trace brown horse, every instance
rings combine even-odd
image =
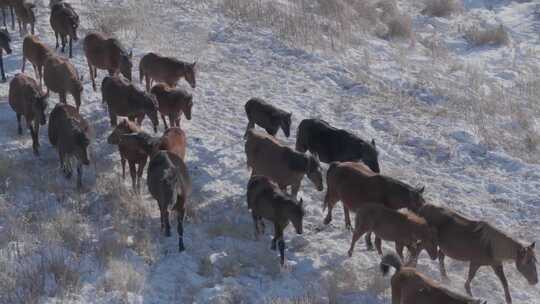
[[[77,187],[82,188],[82,165],[88,166],[90,163],[88,155],[88,149],[90,142],[90,128],[87,122],[78,112],[76,108],[66,104],[58,103],[51,113],[48,130],[49,139],[51,144],[56,147],[59,155],[60,163],[66,177],[70,178],[72,174],[71,160],[73,158],[77,159]]]
[[[416,189],[398,180],[382,175],[376,174],[365,165],[361,163],[351,162],[345,162],[341,163],[335,162],[330,164],[327,174],[327,191],[324,202],[323,209],[328,208],[328,212],[323,224],[329,224],[332,220],[332,210],[337,202],[341,200],[343,204],[345,217],[345,221],[347,229],[352,229],[349,212],[349,210],[355,211],[365,203],[378,203],[392,209],[408,208],[414,211],[424,204],[423,194],[424,188]],[[369,232],[366,236],[366,243],[369,249],[373,248]]]
[[[159,150],[167,151],[179,157],[184,160],[186,155],[186,136],[185,132],[181,129],[177,127],[173,127],[166,130],[162,136],[159,143]]]
[[[78,111],[81,104],[81,95],[83,91],[82,77],[79,77],[78,73],[73,64],[66,58],[61,57],[54,55],[50,55],[45,61],[43,77],[47,89],[59,94],[60,102],[67,103],[67,93],[70,93],[74,99]]]
[[[415,269],[410,267],[403,267],[400,258],[394,254],[386,254],[379,265],[384,276],[388,273],[390,267],[394,267],[396,271],[391,279],[392,300],[392,304],[479,304],[483,301],[470,298],[451,291],[443,287],[432,280]]]
[[[512,301],[503,268],[503,262],[510,260],[514,261],[517,269],[527,280],[531,285],[535,285],[539,282],[536,268],[535,243],[525,246],[486,222],[471,220],[447,208],[427,204],[419,209],[419,214],[425,218],[430,225],[437,227],[438,231],[439,257],[440,270],[443,277],[447,278],[444,262],[445,255],[458,260],[470,262],[468,278],[465,284],[465,289],[470,296],[471,294],[470,284],[480,266],[491,266],[503,286],[507,303],[511,303]]]
[[[36,22],[34,10],[35,4],[28,2],[25,0],[12,0],[12,5],[16,14],[19,26],[19,29],[21,36],[27,32],[27,25],[31,25],[31,34],[34,35],[35,33],[35,22]]]
[[[192,88],[196,88],[196,62],[190,64],[171,57],[166,57],[153,53],[148,53],[142,57],[139,66],[140,78],[141,84],[144,78],[146,81],[146,90],[149,92],[153,81],[165,83],[171,87],[175,87],[180,78],[184,78],[190,84]]]
[[[272,182],[268,177],[255,175],[250,178],[247,189],[247,199],[248,209],[251,211],[255,229],[255,238],[258,239],[258,235],[264,232],[264,227],[263,218],[268,220],[274,223],[274,237],[271,243],[271,249],[276,251],[276,241],[278,246],[280,254],[280,262],[283,267],[284,259],[285,243],[283,237],[283,231],[291,221],[298,235],[303,233],[303,221],[304,213],[302,200],[298,203],[292,198],[281,191],[276,183]]]
[[[132,51],[128,54],[119,41],[114,38],[107,38],[102,34],[95,32],[91,32],[83,39],[83,47],[88,65],[94,91],[96,91],[95,79],[97,75],[97,69],[103,69],[108,71],[110,76],[118,75],[119,72],[130,81],[132,80]]]
[[[0,64],[2,79],[3,82],[7,81],[6,80],[5,71],[4,73],[3,55],[4,51],[8,54],[12,53],[10,46],[11,39],[7,29],[0,29]]]
[[[24,73],[27,60],[31,62],[33,66],[36,77],[39,81],[40,87],[42,86],[43,76],[43,68],[48,57],[52,55],[52,50],[38,39],[37,36],[29,35],[24,38],[23,45],[23,61],[21,71]]]
[[[138,124],[141,125],[144,119],[145,115],[149,117],[154,127],[154,132],[157,132],[157,127],[159,123],[157,112],[158,109],[157,102],[154,96],[139,89],[132,84],[127,82],[118,76],[107,76],[103,79],[101,87],[103,102],[107,103],[110,117],[111,126],[116,126],[117,122],[117,116],[127,116],[132,122],[136,119]]]
[[[355,221],[355,227],[350,248],[348,253],[351,257],[355,244],[362,235],[368,232],[372,232],[377,236],[376,241],[376,248],[379,254],[382,255],[381,243],[381,239],[395,242],[396,251],[403,260],[403,247],[406,246],[409,250],[414,261],[422,249],[426,249],[430,256],[433,260],[437,259],[437,246],[436,239],[437,233],[436,228],[428,226],[426,220],[416,215],[409,211],[398,211],[388,208],[381,204],[373,203],[367,203],[358,209]]]
[[[160,211],[161,219],[161,227],[167,237],[171,235],[169,219],[169,209],[170,207],[177,212],[177,221],[178,223],[177,230],[179,237],[179,251],[181,252],[185,250],[183,239],[183,223],[185,212],[185,207],[192,190],[191,181],[187,167],[182,159],[175,154],[165,151],[159,151],[152,156],[148,167],[147,176],[147,183],[149,191],[153,198],[157,200]]]
[[[171,127],[180,127],[180,117],[183,112],[188,120],[191,120],[191,116],[193,104],[193,96],[184,90],[182,89],[176,89],[168,87],[166,84],[161,83],[156,85],[151,89],[151,93],[155,95],[157,99],[160,113],[166,130],[168,127],[165,119],[165,115],[168,115]]]
[[[149,155],[143,146],[140,145],[133,141],[126,141],[122,140],[122,136],[126,134],[138,133],[141,129],[134,123],[124,118],[115,128],[106,141],[110,144],[118,145],[119,153],[121,158],[122,174],[123,179],[125,179],[125,169],[126,161],[128,162],[132,183],[133,191],[140,192],[140,183]]]
[[[248,168],[252,168],[252,175],[262,175],[267,176],[277,183],[284,192],[288,185],[292,186],[292,196],[296,198],[303,178],[306,175],[311,182],[315,185],[318,191],[323,191],[323,180],[319,161],[311,155],[308,156],[282,144],[272,136],[250,129],[245,144],[245,150]]]
[[[9,92],[9,104],[16,113],[18,128],[18,133],[22,135],[21,120],[21,116],[24,116],[28,129],[30,130],[33,142],[33,150],[36,155],[39,155],[39,131],[40,125],[46,125],[46,116],[45,112],[47,105],[47,100],[48,94],[42,92],[35,80],[30,77],[23,74],[17,74],[10,83]]]
[[[59,46],[59,37],[60,35],[62,45],[61,52],[64,53],[67,42],[67,37],[69,37],[69,57],[72,58],[72,47],[73,41],[78,41],[77,31],[79,24],[79,17],[73,8],[69,3],[61,2],[53,5],[51,9],[50,23],[53,30],[55,34],[56,40],[56,50]]]

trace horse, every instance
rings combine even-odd
[[[6,80],[5,72],[4,71],[3,56],[4,50],[8,55],[12,53],[12,51],[10,45],[11,39],[7,29],[3,28],[4,29],[0,29],[0,64],[2,79],[3,82],[7,81]]]
[[[19,26],[19,31],[22,37],[23,32],[27,33],[27,25],[30,24],[31,28],[31,34],[34,35],[35,33],[35,22],[36,22],[34,10],[35,4],[27,2],[24,0],[12,0],[12,5],[16,14]]]
[[[248,123],[244,137],[247,137],[247,131],[258,125],[265,129],[270,135],[275,136],[280,127],[287,138],[289,138],[292,113],[284,111],[259,98],[252,98],[246,102],[245,109],[248,119]]]
[[[62,45],[61,52],[64,53],[67,41],[67,37],[69,37],[69,58],[72,58],[72,47],[73,41],[78,41],[77,30],[79,26],[80,20],[78,15],[70,4],[64,2],[60,2],[53,5],[51,9],[50,23],[53,30],[55,34],[56,42],[56,49],[58,49],[59,45],[58,37],[60,36]]]
[[[113,38],[107,38],[102,33],[92,32],[85,37],[83,41],[83,47],[89,69],[94,91],[96,91],[95,79],[97,75],[97,69],[103,69],[108,71],[110,76],[118,75],[119,72],[130,81],[132,80],[132,52],[128,53],[117,39]]]
[[[61,103],[57,103],[50,115],[50,119],[48,129],[49,141],[58,151],[61,167],[65,175],[68,179],[72,176],[71,159],[73,158],[77,159],[77,189],[82,188],[82,165],[88,166],[90,163],[88,155],[88,148],[90,144],[90,128],[88,122],[80,115],[75,107]]]
[[[177,220],[178,224],[177,229],[179,239],[178,243],[179,253],[185,250],[183,238],[183,222],[185,214],[185,206],[192,190],[191,181],[187,167],[182,159],[173,153],[166,151],[158,151],[152,156],[148,167],[147,178],[147,183],[149,191],[153,198],[157,200],[160,211],[161,223],[161,229],[165,231],[165,236],[171,236],[169,218],[169,212],[168,208],[170,207],[177,212]]]
[[[392,304],[481,304],[481,300],[470,298],[452,291],[442,286],[412,267],[404,267],[399,257],[394,254],[387,254],[382,259],[380,266],[381,271],[383,275],[387,275],[391,266],[397,270],[391,278]]]
[[[396,251],[403,260],[403,247],[406,246],[411,254],[414,261],[422,249],[425,249],[433,260],[437,260],[437,248],[436,237],[437,233],[436,228],[429,226],[426,220],[406,210],[396,210],[388,208],[381,204],[373,203],[367,203],[358,209],[355,221],[355,227],[350,248],[348,253],[351,258],[355,244],[361,236],[368,232],[372,232],[377,236],[375,244],[378,252],[382,257],[381,239],[395,242]]]
[[[469,219],[448,208],[427,204],[418,210],[419,215],[425,218],[429,224],[437,228],[439,249],[439,266],[441,275],[448,280],[444,263],[445,256],[470,263],[468,277],[465,283],[465,288],[468,294],[472,295],[470,285],[478,269],[482,266],[490,266],[500,280],[504,290],[506,303],[510,304],[512,301],[503,267],[503,262],[510,260],[514,261],[517,269],[527,280],[529,284],[535,285],[539,282],[536,268],[535,243],[525,246],[486,222]]]
[[[422,195],[425,188],[415,188],[393,178],[375,173],[363,163],[351,162],[332,162],[327,172],[327,192],[324,200],[323,209],[329,208],[323,224],[328,225],[332,220],[332,210],[337,202],[341,200],[343,204],[345,217],[346,228],[350,230],[352,229],[349,210],[355,211],[366,203],[377,203],[393,209],[407,208],[414,211],[421,207],[425,202]],[[366,244],[368,249],[372,249],[371,238],[369,232],[366,236]]]
[[[59,94],[60,102],[67,103],[67,93],[70,93],[74,98],[77,110],[79,110],[81,103],[81,95],[83,91],[82,79],[79,75],[73,64],[66,58],[61,57],[54,55],[50,55],[45,61],[43,76],[45,84],[48,90],[55,92]]]
[[[42,86],[43,78],[43,68],[48,57],[52,55],[53,53],[51,49],[39,40],[37,36],[29,35],[24,38],[23,43],[23,61],[21,71],[24,73],[27,60],[31,62],[33,66],[36,77],[39,81],[40,87]]]
[[[250,178],[247,189],[247,201],[248,209],[251,211],[255,229],[255,239],[258,239],[258,235],[264,232],[264,227],[263,218],[268,220],[274,223],[274,237],[271,242],[271,249],[276,251],[276,242],[280,253],[280,264],[284,266],[284,259],[285,243],[283,237],[283,231],[291,221],[298,235],[303,233],[303,222],[304,212],[302,199],[297,203],[293,198],[282,192],[277,184],[271,181],[268,177],[255,175]]]
[[[272,136],[250,129],[245,144],[245,150],[248,168],[252,168],[252,175],[262,175],[267,176],[277,183],[284,192],[288,185],[292,186],[292,196],[296,197],[300,187],[302,179],[306,175],[311,182],[315,185],[318,191],[323,191],[323,182],[321,169],[319,161],[311,155],[306,155],[288,147],[283,145]]]
[[[165,119],[165,115],[168,115],[171,127],[180,127],[180,117],[183,112],[188,120],[191,120],[192,109],[193,105],[193,96],[183,89],[176,89],[168,87],[166,84],[161,83],[153,86],[150,92],[156,96],[158,103],[158,107],[166,130],[169,129]]]
[[[18,74],[10,81],[9,92],[9,104],[16,113],[18,128],[18,135],[22,134],[21,121],[21,116],[24,116],[27,126],[31,133],[33,143],[32,147],[35,155],[39,155],[39,127],[46,124],[46,116],[45,111],[47,107],[47,93],[42,93],[36,81],[32,78],[23,74]]]
[[[117,123],[117,116],[127,116],[132,121],[137,121],[138,125],[142,125],[145,116],[148,116],[153,124],[154,132],[157,132],[157,127],[159,123],[157,112],[158,108],[156,98],[152,95],[140,90],[132,84],[117,76],[107,76],[103,79],[101,87],[103,103],[107,103],[110,119],[111,126],[115,127]]]
[[[10,11],[12,22],[12,29],[14,29],[15,23],[15,19],[13,5],[12,7],[13,0],[0,0],[0,9],[2,10],[3,22],[3,26],[6,27],[7,27],[6,19],[6,14],[5,10],[7,9]]]
[[[345,130],[335,128],[323,120],[317,119],[305,119],[300,124],[298,128],[296,144],[296,150],[303,153],[309,151],[313,154],[317,155],[322,162],[329,164],[336,161],[343,162],[352,162],[363,161],[374,173],[380,173],[378,158],[375,141],[372,139],[371,144],[359,137]]]
[[[140,78],[141,84],[144,79],[146,80],[146,90],[150,92],[152,81],[162,82],[171,87],[175,87],[180,78],[185,78],[192,88],[196,88],[196,62],[192,63],[186,63],[175,58],[162,56],[151,52],[142,57],[139,66]]]

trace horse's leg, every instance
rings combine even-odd
[[[89,69],[90,77],[92,81],[92,86],[94,91],[96,91],[95,76],[96,76],[93,72],[93,68],[87,56],[87,62]]]
[[[32,35],[35,35],[35,24],[33,21],[31,24],[31,31]]]
[[[39,133],[39,123],[36,121],[34,124],[33,130],[32,131],[33,147],[34,153],[35,155],[39,155]]]
[[[259,216],[260,231],[264,236],[265,230],[265,225],[263,220],[262,217]]]
[[[136,183],[137,189],[137,193],[140,193],[141,183],[142,176],[144,172],[144,169],[146,165],[147,159],[145,158],[141,161],[140,161],[137,173],[137,185]]]
[[[3,26],[7,28],[6,21],[6,15],[5,8],[2,8],[3,22]]]
[[[14,8],[12,7],[10,7],[10,9],[12,24],[11,29],[14,30],[15,28],[15,21]]]
[[[271,250],[276,250],[276,245],[277,237],[279,229],[279,228],[278,224],[274,222],[274,236],[271,242]]]
[[[382,256],[383,252],[382,254],[382,242],[381,238],[380,238],[376,236],[375,239],[375,247],[379,255]]]
[[[117,125],[117,116],[109,107],[109,111],[110,121],[112,127],[116,127]]]
[[[177,211],[177,230],[179,238],[179,252],[181,252],[185,250],[185,248],[183,240],[183,222],[185,214],[185,207],[184,209],[185,203],[185,199],[186,199],[184,195],[180,196],[180,195],[176,198],[181,202],[178,204],[180,209],[178,210]]]
[[[349,257],[352,257],[353,252],[355,244],[358,240],[367,230],[362,223],[356,227],[355,226],[355,230],[353,234],[350,248],[348,252]]]
[[[350,217],[350,213],[349,208],[348,209],[344,203],[342,203],[344,211],[344,213],[346,228],[347,230],[351,231],[353,230]]]
[[[445,280],[449,280],[449,278],[447,275],[447,274],[444,261],[445,257],[445,256],[442,250],[439,249],[438,253],[439,267],[441,275],[441,277]]]
[[[472,296],[471,287],[470,289],[470,284],[477,272],[480,266],[480,265],[471,262],[469,268],[468,278],[467,279],[464,286],[466,291],[468,294],[468,295]]]
[[[497,276],[501,282],[502,283],[505,294],[506,304],[511,304],[512,302],[506,277],[505,276],[503,267],[502,263],[497,265],[492,265],[492,268]]]
[[[25,71],[26,57],[24,56],[23,55],[22,62],[21,72],[24,73]]]
[[[67,104],[67,99],[66,92],[60,92],[59,94],[59,98],[61,103]]]
[[[283,266],[285,261],[285,244],[283,236],[283,227],[278,226],[279,230],[278,229],[278,233],[276,236],[277,241],[280,255],[280,262],[281,266]]]
[[[32,121],[27,121],[26,124],[27,124],[27,128],[29,129],[31,134],[32,142],[33,151],[35,155],[39,155],[38,154],[36,143],[36,136],[34,128],[32,124]]]
[[[55,31],[56,45],[55,49],[58,49],[59,45],[59,33]]]
[[[160,215],[161,227],[160,231],[163,232],[165,231],[165,227],[164,212],[162,206],[161,208],[161,203],[158,202],[160,211]]]
[[[300,180],[299,182],[296,182],[298,183],[292,185],[291,188],[291,193],[293,198],[297,199],[297,196],[300,188],[301,182]]]
[[[328,208],[328,211],[327,215],[324,220],[324,224],[327,225],[332,221],[332,210],[335,204],[338,200],[336,195],[332,192],[331,187],[328,187],[324,202],[323,209]]]
[[[125,173],[126,159],[122,157],[121,157],[122,173],[122,178],[125,179]]]
[[[2,52],[0,52],[0,66],[2,78],[2,81],[5,82],[6,80],[6,78],[4,70],[3,57]]]
[[[74,57],[72,55],[72,38],[70,35],[69,40],[69,58],[70,58]]]
[[[420,250],[417,245],[408,245],[406,246],[409,252],[410,256],[410,260],[406,262],[411,266],[413,267],[416,267]]]
[[[18,129],[18,134],[21,135],[22,135],[21,119],[21,117],[22,115],[18,113],[16,115],[17,119]]]
[[[38,70],[39,78],[40,88],[44,87],[43,86],[43,65],[39,67],[38,66]]]
[[[39,71],[36,65],[34,64],[32,64],[34,71],[36,79],[39,79]]]
[[[148,74],[146,74],[144,78],[145,78],[146,86],[147,93],[148,92],[150,92],[150,87],[151,83],[149,82],[151,82],[150,78]]]
[[[166,237],[170,237],[171,235],[170,229],[169,214],[167,207],[165,206],[163,209],[164,218],[165,228],[165,235]]]
[[[136,163],[133,161],[128,161],[130,173],[131,178],[132,182],[132,187],[135,192],[136,190],[136,180],[137,176],[136,169]]]
[[[161,116],[164,126],[165,130],[169,129],[168,128],[168,126],[164,115],[162,113]]]
[[[61,39],[61,52],[64,53],[65,53],[66,40],[67,40],[65,35],[60,35]]]
[[[78,161],[77,168],[77,188],[80,189],[82,188],[82,162]]]
[[[169,116],[169,122],[171,127],[175,127],[176,126],[175,119],[175,114],[171,112],[168,116]]]
[[[259,239],[259,234],[260,234],[258,222],[258,216],[255,215],[254,211],[252,211],[252,217],[254,225],[255,230],[254,231],[254,236],[256,241],[260,240]]]
[[[392,298],[392,304],[400,304],[402,303],[401,298],[401,286],[398,286],[398,284],[394,284],[391,286]]]

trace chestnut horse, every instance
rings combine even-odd
[[[142,57],[139,66],[140,78],[141,84],[144,79],[146,80],[146,90],[150,91],[153,81],[166,83],[169,87],[175,87],[180,78],[185,78],[192,88],[196,88],[196,62],[192,63],[187,63],[171,57],[166,57],[153,53],[148,53]]]

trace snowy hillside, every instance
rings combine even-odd
[[[352,258],[346,256],[352,234],[345,229],[341,205],[335,209],[333,223],[323,228],[323,192],[317,192],[308,179],[303,182],[300,193],[306,207],[303,235],[296,235],[291,227],[285,231],[287,267],[280,270],[278,253],[270,250],[270,229],[260,241],[254,241],[252,219],[246,208],[245,191],[249,175],[245,160],[243,136],[247,122],[243,104],[255,95],[293,113],[290,139],[278,132],[278,138],[293,146],[299,121],[313,116],[377,142],[381,172],[415,185],[426,185],[426,201],[444,205],[473,218],[486,220],[527,244],[540,238],[540,5],[537,1],[465,0],[463,8],[447,18],[422,15],[423,0],[399,0],[396,13],[405,26],[410,15],[410,29],[399,40],[389,37],[390,22],[383,17],[349,15],[354,1],[342,0],[322,14],[321,1],[302,1],[307,16],[295,11],[294,1],[252,1],[252,7],[242,7],[243,0],[172,0],[154,1],[120,0],[93,1],[71,0],[81,19],[80,38],[93,29],[110,31],[134,52],[134,81],[139,85],[138,62],[149,50],[189,61],[198,60],[197,88],[192,90],[183,80],[180,85],[194,94],[193,119],[180,122],[188,135],[187,164],[193,179],[194,193],[189,202],[184,230],[186,251],[178,254],[176,237],[166,238],[159,231],[159,209],[145,188],[140,197],[131,192],[130,179],[122,180],[118,151],[105,140],[111,131],[108,115],[99,90],[105,71],[98,71],[98,92],[93,92],[81,41],[75,43],[73,63],[84,77],[82,114],[93,127],[92,166],[84,169],[83,190],[77,192],[74,180],[66,180],[60,173],[58,156],[48,140],[46,127],[40,132],[41,156],[33,156],[29,131],[17,136],[16,118],[8,103],[8,82],[0,85],[0,303],[390,303],[389,279],[378,273],[379,256],[360,241]],[[504,266],[515,304],[540,304],[540,286],[530,286],[511,262]],[[505,303],[502,286],[489,267],[481,268],[471,286],[475,296],[493,303]],[[48,1],[37,1],[36,35],[54,48],[54,35],[50,27]],[[11,30],[13,54],[3,56],[9,82],[21,68],[22,36]],[[469,265],[446,258],[451,288],[462,293]],[[501,23],[508,37],[503,45],[475,44],[480,30],[498,28]],[[422,253],[417,269],[440,282],[438,263]],[[349,27],[332,36],[332,29],[350,21]],[[50,93],[49,112],[58,101],[58,95]],[[287,23],[295,18],[314,23]],[[385,253],[393,250],[393,244],[384,244]],[[146,131],[152,132],[148,118],[144,123]],[[35,76],[28,64],[26,74]],[[369,12],[383,14],[380,7]],[[257,21],[257,12],[267,19]]]

